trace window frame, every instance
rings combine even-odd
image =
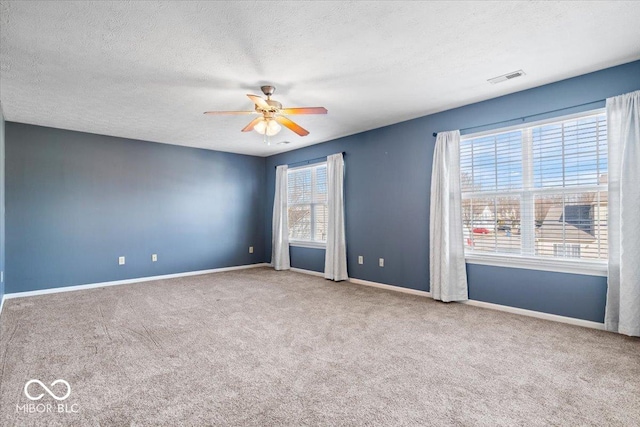
[[[545,257],[537,256],[501,253],[470,253],[465,249],[465,260],[467,264],[473,264],[547,271],[606,277],[608,272],[608,260],[589,260]],[[521,197],[521,203],[526,203],[525,199],[530,199],[533,207],[535,204],[535,196],[541,194],[562,194],[570,192],[608,191],[607,184],[586,185],[567,187],[550,187],[534,189],[528,179],[532,179],[533,173],[527,165],[523,164],[523,180],[521,189],[479,192],[468,192],[463,195],[464,199],[476,197],[480,194],[484,197],[492,197],[513,195]],[[558,116],[542,120],[466,134],[460,137],[461,142],[486,136],[493,136],[518,130],[522,132],[523,148],[522,161],[529,155],[532,144],[532,128],[549,124],[602,115],[607,112],[605,108],[600,108],[574,114]],[[535,246],[535,237],[532,242]],[[524,222],[525,218],[520,219]]]
[[[293,239],[289,238],[289,246],[308,248],[322,249],[326,249],[326,241],[311,240]],[[287,216],[289,213],[289,206],[310,206],[311,220],[311,236],[315,235],[315,221],[314,205],[327,205],[327,203],[302,203],[290,205],[288,196],[289,188],[287,186]],[[327,160],[320,162],[293,167],[287,169],[287,180],[289,172],[294,171],[299,171],[305,169],[313,169],[321,167],[327,167]],[[316,190],[316,173],[312,173],[312,199],[313,201]]]

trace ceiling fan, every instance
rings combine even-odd
[[[286,127],[300,136],[307,136],[309,132],[285,116],[286,115],[313,114],[327,114],[327,110],[323,107],[311,107],[283,108],[281,103],[270,98],[275,91],[275,86],[261,86],[261,90],[267,98],[266,100],[259,96],[250,94],[246,94],[255,104],[255,111],[213,111],[205,112],[204,114],[211,115],[230,114],[234,115],[249,114],[259,114],[260,116],[251,121],[248,125],[243,128],[241,132],[247,132],[254,130],[266,137],[276,135],[281,129],[281,125]]]

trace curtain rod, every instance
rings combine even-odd
[[[598,100],[572,106],[544,112],[520,117],[496,122],[492,123],[475,126],[470,127],[459,130],[462,131],[467,131],[479,128],[512,122],[518,120],[526,121],[526,119],[534,117],[562,111],[575,108],[589,105],[603,102],[606,99]],[[434,132],[432,136],[437,138],[438,132]]]
[[[301,165],[314,163],[319,160],[325,159],[328,157],[326,156],[322,156],[324,157],[320,157],[312,159],[296,162],[294,162],[290,164],[288,164],[288,166],[297,165]],[[344,152],[341,153],[343,156],[346,155],[346,152],[342,151]],[[279,166],[277,165],[274,167],[276,168]]]

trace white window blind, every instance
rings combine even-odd
[[[291,169],[288,170],[288,213],[289,237],[291,241],[312,242],[326,243],[327,227],[327,170],[326,162],[311,166]]]
[[[467,254],[529,257],[566,260],[604,262],[608,257],[607,234],[607,169],[606,114],[591,114],[580,117],[476,137],[466,138],[461,141],[461,174],[465,244]]]

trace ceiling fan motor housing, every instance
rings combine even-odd
[[[269,99],[265,101],[274,109],[278,110],[282,109],[282,105],[280,102],[273,100]]]
[[[279,112],[282,108],[282,104],[279,102],[274,100],[268,99],[264,101],[269,105],[269,108],[264,108],[257,105],[255,106],[255,110],[260,113],[266,114],[270,113],[273,114]]]

